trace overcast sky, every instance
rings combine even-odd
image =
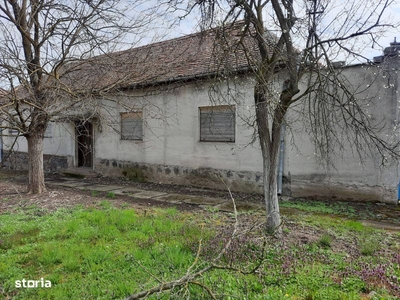
[[[398,42],[400,42],[400,26],[396,26],[393,28],[388,28],[386,32],[382,36],[377,39],[377,43],[375,44],[365,38],[365,39],[359,41],[360,45],[357,49],[362,55],[371,60],[376,56],[382,55],[383,49],[392,43],[396,37]],[[156,40],[163,40],[181,36],[199,31],[199,27],[197,25],[198,21],[198,17],[196,17],[196,13],[193,13],[179,22],[179,26],[173,28],[169,28],[165,23],[163,28],[160,24],[156,37]],[[384,19],[391,24],[400,23],[400,0],[395,0],[396,2],[385,12]],[[345,58],[340,56],[334,59],[337,60],[346,60],[347,63],[358,63],[350,57]],[[142,41],[144,43],[150,43],[155,40],[149,36],[150,37]],[[334,3],[342,2],[347,4],[347,0],[336,0]],[[175,12],[175,17],[182,15],[182,11]],[[331,11],[329,17],[335,18],[335,12]],[[377,0],[366,0],[373,4]]]
[[[370,46],[366,47],[364,56],[371,57],[382,55],[383,48],[388,47],[394,40],[396,37],[398,42],[400,42],[400,27],[398,25],[394,28],[388,29],[384,36],[377,41],[381,44],[373,48]],[[396,1],[397,3],[391,6],[388,10],[386,15],[389,21],[393,24],[398,23],[399,23],[400,19],[400,1]]]

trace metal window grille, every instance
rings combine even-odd
[[[143,113],[141,111],[137,112],[121,113],[121,139],[124,140],[143,140]]]
[[[211,142],[235,142],[235,106],[225,105],[221,106],[199,107],[200,117],[200,141]]]

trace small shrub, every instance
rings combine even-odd
[[[360,253],[365,256],[370,256],[374,254],[375,252],[379,250],[379,243],[370,239],[365,239],[361,241],[360,246]]]
[[[147,180],[147,179],[144,173],[140,168],[136,167],[132,167],[130,168],[126,168],[122,171],[122,175],[126,177],[128,180],[138,182],[146,182]]]
[[[115,196],[115,192],[109,191],[106,196],[107,198],[111,198],[111,199],[115,198],[116,194]]]
[[[331,235],[327,234],[323,234],[320,238],[318,242],[319,245],[324,248],[330,248],[333,240],[333,237]]]
[[[94,197],[98,196],[99,195],[99,191],[93,190],[91,192],[91,196]]]

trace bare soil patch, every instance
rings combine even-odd
[[[35,207],[44,211],[53,211],[62,208],[71,208],[76,206],[89,207],[94,207],[99,205],[102,201],[106,199],[112,203],[115,207],[134,207],[139,209],[149,207],[175,207],[180,210],[189,210],[200,209],[197,205],[183,204],[177,204],[149,199],[141,199],[125,196],[117,196],[112,199],[105,198],[104,192],[94,196],[88,191],[76,190],[57,186],[47,185],[47,192],[39,195],[34,195],[26,193],[26,189],[27,183],[25,174],[21,172],[1,171],[0,178],[0,213],[10,212],[14,211],[27,209]],[[55,176],[48,181],[64,180],[61,177]]]

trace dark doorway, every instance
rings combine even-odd
[[[77,167],[92,167],[93,155],[93,127],[91,122],[87,121],[77,121],[76,124],[76,130],[77,152]]]

